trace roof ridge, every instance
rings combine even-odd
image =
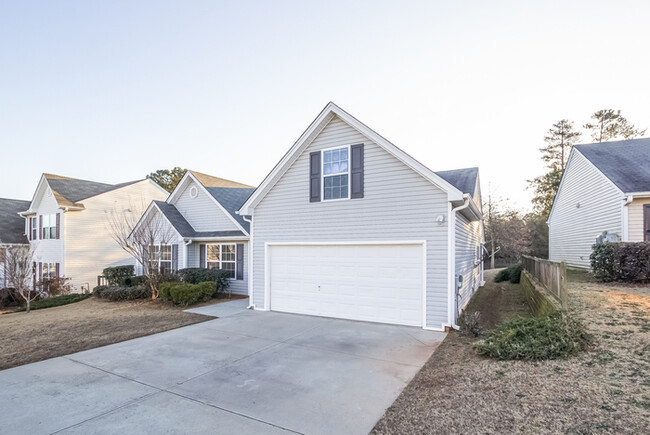
[[[204,187],[220,187],[243,188],[256,188],[253,186],[247,185],[236,181],[214,176],[197,171],[187,169]],[[208,185],[205,183],[209,183],[209,180],[213,180],[217,183],[232,184],[231,186],[225,185],[221,186],[213,185]]]

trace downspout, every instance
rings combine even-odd
[[[456,254],[455,235],[455,230],[456,216],[457,212],[469,207],[470,203],[470,194],[463,194],[464,203],[457,207],[451,209],[450,223],[450,227],[451,253],[450,263],[453,276],[453,296],[450,301],[451,305],[450,316],[450,327],[458,331],[459,327],[456,323],[458,303],[458,276],[456,276],[456,269],[455,258]]]
[[[253,274],[252,273],[252,262],[253,254],[252,250],[253,244],[253,235],[252,237],[253,227],[252,219],[245,215],[241,215],[242,219],[250,224],[250,232],[248,252],[248,282],[249,304],[246,309],[255,309],[255,306],[253,302],[252,281]]]
[[[622,241],[625,242],[629,241],[629,210],[628,206],[633,202],[634,196],[633,195],[629,195],[623,199],[624,203],[623,202],[622,215]]]

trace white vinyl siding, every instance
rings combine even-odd
[[[604,231],[622,236],[622,217],[623,193],[585,158],[578,150],[574,148],[569,162],[549,220],[549,256],[552,261],[565,261],[570,267],[590,268],[589,257],[597,236]]]
[[[108,230],[108,220],[112,209],[121,210],[127,209],[136,210],[144,210],[154,200],[165,200],[167,195],[149,180],[139,182],[80,201],[86,206],[84,210],[67,212],[62,214],[63,230],[60,240],[65,243],[65,276],[72,279],[72,283],[78,292],[82,284],[89,284],[91,289],[97,285],[97,277],[105,267],[117,265],[130,264],[135,265],[136,260],[118,246],[111,236]]]
[[[480,248],[482,240],[482,223],[479,221],[470,221],[458,212],[456,219],[456,226],[455,243],[456,247],[455,254],[456,277],[463,276],[463,282],[458,285],[458,310],[459,314],[465,308],[471,297],[480,286],[482,265],[480,261]]]
[[[650,198],[640,198],[638,199],[634,199],[632,203],[628,205],[628,220],[629,224],[628,231],[628,241],[633,242],[639,242],[644,241],[644,204],[650,204]]]
[[[69,213],[65,213],[60,208],[54,196],[47,185],[43,184],[41,191],[36,196],[34,200],[33,205],[37,217],[36,221],[37,229],[39,225],[39,220],[38,216],[60,213],[60,238],[44,239],[36,239],[29,241],[34,251],[35,261],[43,263],[60,263],[60,274],[68,276],[65,270],[67,263],[64,250],[65,242],[63,237],[69,223],[67,217]],[[40,229],[36,234],[42,236]]]
[[[253,302],[258,309],[265,309],[265,272],[264,268],[265,242],[321,241],[350,241],[427,240],[427,292],[426,299],[427,327],[440,328],[447,322],[448,283],[447,276],[448,264],[447,225],[437,225],[434,220],[441,215],[447,217],[448,207],[447,194],[336,116],[329,123],[286,171],[254,210]],[[313,151],[364,143],[364,198],[344,201],[323,201],[315,203],[309,203],[309,153]]]
[[[216,203],[213,197],[204,191],[202,187],[198,186],[192,179],[188,178],[185,186],[176,200],[172,203],[194,229],[196,232],[207,231],[226,231],[241,230],[232,220]],[[196,197],[192,198],[190,194],[191,187],[196,187],[198,193]]]

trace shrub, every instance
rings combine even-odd
[[[566,358],[586,349],[590,342],[589,337],[580,323],[560,312],[556,312],[547,316],[531,318],[517,318],[506,322],[486,334],[483,340],[479,341],[474,347],[478,354],[501,360],[541,360]]]
[[[51,278],[46,278],[36,284],[40,287],[37,288],[43,289],[43,293],[48,297],[53,297],[68,294],[72,291],[73,287],[70,281],[70,278],[62,277],[53,277]]]
[[[216,294],[221,294],[226,291],[230,284],[229,272],[218,269],[194,268],[186,268],[178,271],[178,274],[183,282],[194,284],[210,281],[216,283]]]
[[[146,282],[146,276],[132,276],[123,278],[119,285],[126,286],[143,286]]]
[[[131,300],[140,299],[151,298],[151,292],[148,288],[141,286],[98,286],[93,289],[93,295],[100,298],[115,301]]]
[[[162,300],[178,305],[186,306],[209,300],[216,295],[215,283],[210,281],[199,283],[198,284],[184,283],[176,283],[168,282],[160,284],[160,291],[159,295]]]
[[[115,286],[124,284],[124,280],[127,278],[133,277],[135,274],[133,265],[127,265],[123,266],[110,267],[103,269],[103,275],[106,279],[109,285],[113,285]]]
[[[470,336],[477,337],[481,335],[483,329],[480,320],[480,312],[476,311],[470,313],[465,311],[459,316],[458,320],[458,324],[461,333]]]
[[[647,282],[650,278],[650,243],[646,242],[638,242],[636,243],[604,243],[594,245],[590,258],[592,271],[596,279],[606,282],[615,281],[638,282]]]
[[[30,310],[42,309],[60,306],[78,302],[86,299],[92,295],[88,294],[76,294],[67,294],[59,296],[46,298],[37,300],[31,302],[30,306]],[[27,309],[25,307],[15,310],[17,311],[24,311]]]
[[[495,278],[495,282],[500,282],[509,281],[512,283],[519,283],[520,281],[521,272],[523,268],[522,264],[516,264],[516,265],[509,267],[498,272]]]

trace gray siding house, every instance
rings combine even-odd
[[[162,220],[163,225],[155,227],[160,238],[156,247],[156,260],[161,271],[174,271],[185,268],[214,268],[228,270],[231,274],[230,290],[237,294],[248,294],[248,247],[250,223],[235,213],[255,189],[251,186],[193,171],[188,170],[166,201],[153,201],[136,226],[145,225],[158,225],[158,219]]]
[[[628,242],[650,241],[650,138],[638,139],[573,146],[572,150],[548,220],[549,230],[549,258],[554,261],[563,261],[573,267],[586,268],[591,267],[589,257],[597,237],[607,232],[610,240]]]
[[[28,201],[0,198],[0,289],[4,288],[12,284],[7,282],[6,271],[6,251],[9,247],[21,245],[28,246],[29,242],[25,232],[25,225],[24,220],[19,213],[29,207],[30,202]]]
[[[249,286],[250,304],[257,310],[269,310],[377,322],[409,325],[438,330],[455,326],[457,317],[483,280],[482,244],[484,240],[478,170],[474,168],[435,173],[333,103],[329,103],[237,212],[251,221],[249,268]]]

